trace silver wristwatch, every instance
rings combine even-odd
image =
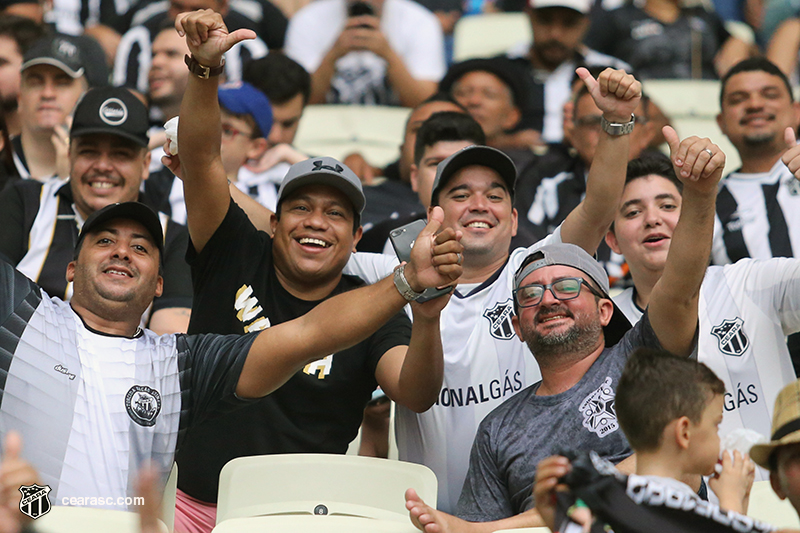
[[[624,123],[612,123],[606,120],[605,117],[601,116],[601,128],[610,135],[615,136],[620,136],[632,133],[635,122],[635,117],[632,113],[630,122]]]
[[[405,265],[402,265],[394,271],[394,276],[393,278],[395,286],[405,300],[409,302],[414,301],[421,297],[423,293],[414,291],[408,282],[404,274]]]

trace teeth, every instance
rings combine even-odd
[[[114,184],[111,182],[95,181],[97,182],[92,182],[88,185],[93,188],[102,189],[108,189],[114,187]]]
[[[319,239],[311,238],[306,238],[308,237],[299,239],[299,243],[302,244],[310,244],[319,246],[324,247],[328,247],[328,244],[324,241]]]
[[[485,222],[472,222],[467,225],[467,227],[480,228],[484,228],[488,229],[490,226]]]
[[[556,316],[548,317],[541,320],[542,323],[551,321],[563,318],[566,317],[563,315],[558,315]]]
[[[106,270],[108,271],[106,272],[110,274],[115,274],[120,275],[127,276],[129,275],[125,272],[112,269]]]

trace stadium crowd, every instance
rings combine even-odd
[[[101,500],[104,508],[130,512],[129,496],[157,499],[177,463],[174,532],[208,533],[216,526],[221,470],[231,459],[262,454],[357,454],[423,464],[437,476],[436,501],[425,501],[412,486],[404,493],[410,524],[427,533],[482,532],[531,527],[637,530],[702,531],[714,520],[719,531],[763,531],[763,523],[746,518],[753,483],[767,483],[800,514],[800,259],[800,105],[797,101],[800,17],[782,2],[663,0],[160,0],[0,0],[0,437],[5,445],[0,472],[0,531],[36,530],[25,486],[47,487],[52,502]],[[365,112],[408,108],[394,162],[374,161],[368,141],[345,153],[316,153],[298,143],[298,132],[332,127],[313,123],[321,106]],[[460,56],[458,31],[466,21],[517,12],[531,26],[528,39],[472,57]],[[672,120],[675,104],[648,91],[669,79],[685,107],[716,111],[715,124]],[[680,502],[684,513],[636,495],[659,491]],[[141,508],[143,531],[156,531],[158,510],[152,502]]]

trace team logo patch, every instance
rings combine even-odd
[[[135,385],[128,391],[125,397],[125,405],[128,413],[131,419],[138,424],[145,427],[150,427],[155,425],[157,417],[161,409],[161,399],[158,391],[147,386]]]
[[[313,161],[313,166],[312,171],[327,170],[339,173],[343,172],[344,168],[337,164],[334,166],[328,165],[324,165],[322,160]]]
[[[606,377],[602,385],[586,397],[579,406],[579,410],[583,416],[583,426],[590,431],[602,438],[616,431],[619,427],[616,415],[614,403],[615,393],[611,386],[612,380],[610,377]]]
[[[737,316],[734,320],[726,319],[720,324],[711,329],[711,333],[718,338],[719,349],[724,353],[733,356],[742,356],[749,346],[749,340],[743,329],[743,320]]]
[[[31,518],[36,519],[48,513],[51,509],[51,505],[48,494],[52,489],[47,485],[42,486],[37,484],[31,485],[23,485],[18,488],[22,495],[19,506],[20,511]]]
[[[127,106],[118,98],[109,98],[102,103],[99,110],[99,116],[102,121],[112,126],[118,126],[122,124],[126,121],[128,114]]]
[[[506,301],[501,303],[499,302],[493,307],[484,311],[483,316],[489,320],[490,324],[490,332],[493,337],[502,340],[509,340],[513,338],[515,334],[511,319],[513,315],[513,310],[512,299]]]

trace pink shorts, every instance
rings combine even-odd
[[[175,533],[210,533],[216,524],[216,504],[203,502],[192,497],[178,489],[176,495],[176,503],[174,529]]]

